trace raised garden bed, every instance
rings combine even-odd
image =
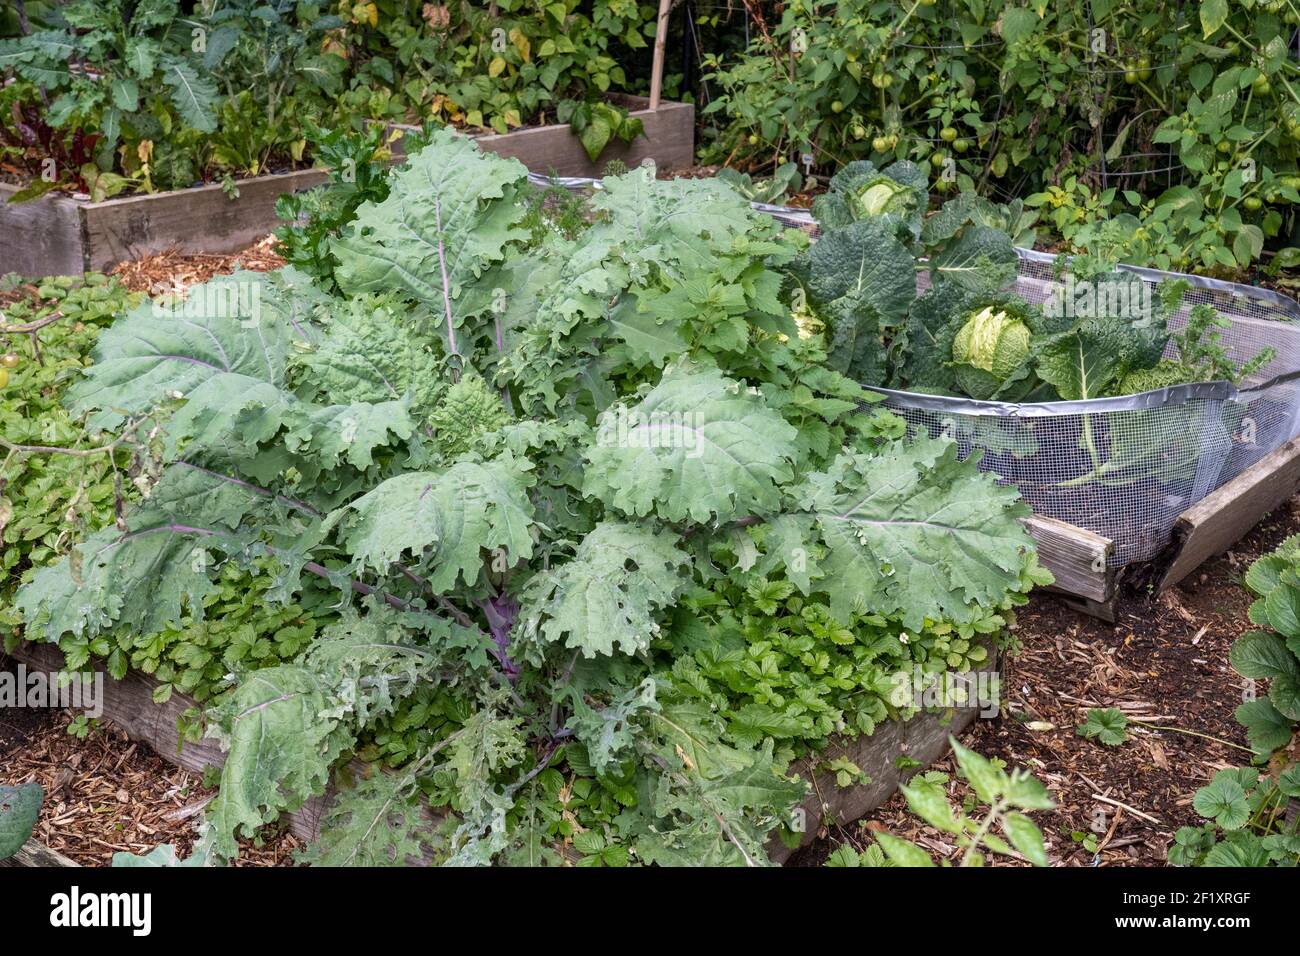
[[[623,96],[610,99],[629,109],[629,116],[642,122],[645,134],[628,143],[612,139],[595,161],[590,159],[580,141],[567,123],[522,128],[503,135],[492,133],[470,137],[483,149],[504,157],[519,159],[533,173],[570,177],[598,177],[610,161],[622,161],[629,169],[649,160],[664,169],[687,167],[694,161],[694,106],[686,103],[661,102],[656,110],[649,109],[649,100],[643,97]],[[395,155],[403,154],[399,140],[393,144]],[[411,129],[397,125],[398,130]]]
[[[1040,561],[1058,579],[1052,589],[1063,594],[1073,607],[1114,622],[1115,606],[1122,584],[1151,585],[1158,594],[1175,586],[1207,560],[1229,549],[1264,516],[1300,490],[1300,440],[1290,440],[1178,516],[1167,548],[1152,560],[1116,568],[1108,559],[1113,550],[1113,541],[1062,521],[1034,517],[1025,523],[1037,543]]]
[[[310,188],[326,180],[324,171],[310,169],[239,180],[239,198],[231,199],[217,183],[180,191],[137,195],[94,202],[87,199],[53,194],[28,203],[9,205],[6,201],[18,188],[0,183],[0,274],[12,272],[30,276],[69,275],[106,270],[123,261],[171,248],[186,253],[228,253],[246,248],[281,224],[274,208],[280,194]]]
[[[917,714],[912,720],[884,722],[869,736],[834,738],[826,750],[798,763],[794,770],[812,785],[800,808],[806,824],[800,846],[813,842],[822,823],[850,824],[888,801],[902,781],[947,754],[949,735],[958,735],[973,723],[979,713],[976,706]],[[184,769],[198,773],[224,764],[225,754],[213,740],[182,743],[176,721],[184,711],[199,706],[194,700],[176,692],[162,705],[152,699],[159,682],[133,669],[121,680],[105,679],[101,719],[118,727],[133,740],[148,744],[158,755]],[[333,786],[324,796],[308,801],[302,808],[282,815],[288,830],[305,843],[315,839],[334,792]],[[23,643],[9,655],[32,671],[54,672],[63,668],[63,653],[51,645]],[[837,786],[835,771],[825,769],[827,762],[841,757],[851,761],[867,776],[869,782],[848,787]],[[29,844],[21,861],[11,865],[76,865],[53,861],[59,855]],[[788,861],[797,851],[773,837],[767,847],[770,858],[779,864]],[[366,765],[355,761],[349,769],[358,773],[370,772]],[[899,767],[899,758],[907,758],[906,767]]]
[[[71,274],[110,269],[118,263],[171,248],[184,253],[229,253],[245,248],[283,224],[274,208],[279,195],[306,190],[325,181],[327,173],[316,168],[238,180],[238,198],[230,198],[219,183],[170,192],[134,195],[95,202],[83,197],[52,195],[24,204],[6,204],[19,187],[0,184],[0,274],[14,272],[28,276]],[[665,102],[653,111],[643,98],[629,98],[628,106],[638,106],[631,115],[641,120],[646,134],[630,143],[611,142],[594,164],[567,124],[524,128],[504,135],[490,134],[473,137],[481,147],[502,156],[520,159],[533,173],[594,177],[609,161],[618,160],[632,168],[649,159],[666,168],[689,165],[694,157],[694,106]],[[395,154],[401,156],[400,139],[395,145]]]

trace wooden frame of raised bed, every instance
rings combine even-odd
[[[920,713],[907,722],[891,721],[880,724],[871,736],[854,738],[834,737],[826,751],[800,762],[794,769],[811,784],[810,791],[799,809],[806,824],[800,845],[811,843],[824,823],[848,824],[887,802],[902,781],[942,757],[948,751],[948,738],[965,730],[978,717],[979,706],[965,706],[941,711]],[[159,682],[133,669],[121,680],[105,679],[101,719],[118,727],[131,739],[149,744],[160,757],[196,774],[224,764],[225,754],[213,739],[181,743],[176,720],[187,709],[199,706],[192,698],[174,692],[165,704],[154,703],[153,694]],[[64,654],[52,645],[23,643],[6,658],[0,654],[0,671],[16,662],[47,674],[63,669]],[[333,783],[326,794],[281,817],[291,833],[306,844],[318,835],[320,823],[334,792]],[[840,788],[826,762],[842,757],[852,761],[870,780],[864,785]],[[767,846],[772,861],[783,864],[796,852],[774,837]],[[358,773],[372,772],[367,766],[355,761],[350,769]],[[986,673],[1001,678],[999,661],[995,661]],[[909,757],[907,769],[899,769],[897,757]],[[57,865],[49,861],[14,865]]]
[[[1287,441],[1183,513],[1176,520],[1169,546],[1155,559],[1116,570],[1109,561],[1114,549],[1112,540],[1068,523],[1038,516],[1025,519],[1026,528],[1037,543],[1040,562],[1057,577],[1053,587],[1071,606],[1109,621],[1115,621],[1115,606],[1122,584],[1151,585],[1158,594],[1178,584],[1206,560],[1227,550],[1264,516],[1300,490],[1300,438]]]
[[[318,168],[238,179],[238,198],[230,198],[219,183],[168,192],[134,195],[93,202],[87,197],[52,194],[30,202],[10,206],[7,201],[19,188],[0,183],[0,274],[13,272],[32,277],[109,269],[123,261],[174,247],[184,253],[229,253],[244,249],[283,224],[274,211],[279,195],[301,191],[326,181],[326,173]],[[631,115],[641,120],[646,134],[630,143],[612,142],[593,164],[568,125],[547,125],[473,137],[483,149],[521,160],[532,172],[565,176],[596,176],[608,161],[619,159],[630,168],[650,158],[663,167],[690,165],[694,154],[694,106],[664,101],[653,111],[644,98],[624,97],[616,99],[633,108]]]
[[[110,269],[120,262],[174,247],[185,253],[229,253],[248,247],[282,223],[275,214],[275,202],[282,193],[299,191],[326,181],[325,172],[311,169],[239,180],[239,198],[229,198],[218,183],[169,192],[134,195],[93,202],[86,197],[51,194],[30,202],[10,206],[8,199],[18,188],[0,183],[0,274],[14,272],[27,276],[63,275]]]
[[[664,170],[688,166],[694,161],[694,105],[662,101],[656,109],[650,108],[648,98],[626,95],[610,95],[608,101],[629,109],[629,117],[641,120],[645,134],[628,143],[612,139],[595,161],[590,159],[580,141],[567,124],[550,124],[523,128],[504,134],[480,134],[472,137],[480,147],[504,157],[518,159],[533,173],[566,177],[599,178],[608,163],[618,159],[631,170],[649,159]],[[392,145],[394,156],[404,155],[400,137]],[[391,129],[403,133],[416,129],[411,126],[396,124]]]

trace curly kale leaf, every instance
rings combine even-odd
[[[853,613],[868,610],[900,616],[908,628],[919,629],[926,618],[968,622],[977,619],[980,607],[998,606],[1009,592],[1025,590],[1033,583],[1045,583],[1051,577],[1028,563],[1029,580],[1022,580],[1033,545],[1019,520],[1030,513],[1013,488],[1002,487],[991,474],[980,472],[974,459],[958,461],[956,445],[951,441],[921,437],[909,443],[895,440],[875,454],[843,452],[826,472],[814,473],[791,497],[805,515],[806,553],[817,540],[826,548],[819,565],[823,576],[810,587],[827,593],[834,616],[847,624]]]
[[[562,642],[567,647],[579,649],[586,657],[615,654],[616,649],[629,655],[644,651],[659,630],[655,614],[668,607],[689,582],[680,569],[688,563],[688,556],[676,547],[675,535],[626,522],[602,521],[583,539],[571,561],[534,577],[526,594],[524,616],[526,632],[539,633],[549,642]]]
[[[318,403],[358,402],[378,403],[402,399],[409,394],[413,399],[413,410],[421,419],[428,415],[446,387],[444,369],[427,336],[422,336],[411,319],[390,303],[363,297],[348,301],[332,312],[324,335],[315,347],[295,355],[296,393],[303,400]]]
[[[169,401],[187,395],[209,379],[222,374],[235,374],[280,387],[284,382],[293,344],[310,341],[306,315],[299,321],[293,301],[292,275],[239,272],[191,288],[185,301],[171,305],[143,302],[101,334],[94,352],[94,363],[69,391],[67,401],[73,415],[93,411],[88,423],[92,429],[111,429],[121,424],[127,417],[146,413]]]
[[[484,563],[480,552],[498,549],[511,565],[532,555],[533,506],[526,492],[533,482],[530,463],[507,456],[485,463],[461,461],[440,472],[410,472],[386,480],[366,494],[331,514],[325,522],[325,530],[338,526],[338,537],[351,556],[351,567],[358,572],[370,567],[383,574],[409,553],[419,567],[429,570],[429,583],[439,595],[453,589],[460,578],[471,588],[478,580]]]
[[[419,792],[407,775],[376,772],[370,777],[357,780],[353,786],[339,793],[321,820],[319,836],[296,858],[299,863],[316,866],[397,866],[418,865],[438,842]]]
[[[758,395],[714,369],[700,366],[674,366],[667,371],[660,383],[635,405],[615,405],[600,417],[596,445],[588,447],[583,492],[628,515],[643,516],[653,512],[665,520],[702,522],[776,512],[780,503],[779,485],[791,479],[796,454],[796,431]]]
[[[602,411],[619,396],[610,384],[621,371],[637,376],[684,354],[747,353],[778,332],[795,333],[779,301],[781,274],[764,266],[793,257],[791,246],[775,241],[781,232],[770,218],[756,213],[727,186],[713,181],[659,181],[640,170],[606,180],[592,203],[598,221],[574,243],[558,242],[545,251],[564,264],[557,277],[543,292],[531,318],[521,328],[502,367],[516,385],[524,408],[553,413],[562,400]]]
[[[185,609],[201,621],[204,598],[217,589],[211,578],[218,554],[245,559],[265,551],[253,526],[261,522],[280,524],[288,536],[303,534],[305,529],[288,520],[288,506],[259,490],[196,467],[178,465],[167,470],[144,507],[131,514],[125,532],[111,526],[91,534],[62,561],[37,570],[30,583],[20,589],[16,601],[28,622],[28,633],[55,642],[64,634],[95,636],[117,625],[150,634],[180,620]]]
[[[433,133],[429,145],[393,173],[388,197],[379,203],[367,202],[358,209],[356,219],[330,246],[339,263],[335,273],[339,285],[346,294],[402,291],[456,328],[468,318],[462,307],[465,294],[492,264],[503,260],[510,245],[527,239],[527,231],[518,225],[524,214],[523,204],[517,202],[528,171],[517,161],[478,151],[471,141],[446,129]]]
[[[223,767],[220,793],[205,813],[218,854],[231,859],[238,852],[236,838],[324,793],[331,768],[362,728],[380,716],[390,714],[413,688],[436,678],[437,671],[455,659],[455,640],[444,646],[454,626],[447,622],[398,612],[368,598],[364,614],[350,608],[338,623],[330,626],[300,661],[254,672],[215,708],[209,733],[229,752]],[[343,859],[375,861],[385,853],[408,854],[419,841],[414,831],[426,821],[414,810],[409,787],[396,782],[393,788],[377,785],[359,788],[340,800],[326,819],[325,838],[315,857],[318,862]],[[401,826],[385,833],[365,832],[375,825]],[[410,625],[419,625],[422,633],[417,641]]]
[[[275,819],[281,811],[299,809],[309,798],[323,794],[331,766],[351,740],[347,726],[328,713],[333,700],[331,693],[311,671],[294,665],[282,665],[251,673],[214,713],[215,721],[209,732],[230,751],[223,768],[219,794],[205,810],[205,820],[212,825],[217,852],[228,859],[238,855],[238,836],[251,836],[261,825]]]
[[[643,862],[663,865],[770,866],[764,846],[770,830],[789,821],[790,813],[806,792],[806,784],[785,777],[774,763],[771,740],[756,749],[739,748],[722,741],[723,723],[705,704],[677,704],[644,714],[638,748],[651,779],[640,789],[644,799],[619,819],[633,837],[637,855]]]

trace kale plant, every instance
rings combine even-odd
[[[390,177],[387,198],[364,202],[328,246],[337,290],[295,269],[220,278],[191,290],[184,323],[151,303],[136,307],[106,331],[68,406],[105,432],[157,422],[157,478],[145,500],[27,583],[17,598],[32,638],[158,630],[187,615],[197,623],[226,566],[270,568],[267,602],[292,602],[312,577],[337,589],[338,615],[294,661],[253,670],[209,712],[210,732],[230,750],[195,859],[231,859],[240,838],[325,790],[334,767],[387,741],[405,701],[443,689],[464,706],[423,700],[438,732],[401,738],[400,769],[345,783],[306,859],[319,863],[401,863],[422,855],[455,864],[556,862],[762,865],[771,832],[790,825],[806,786],[788,770],[793,752],[845,727],[914,711],[909,700],[856,709],[826,682],[818,653],[842,680],[895,667],[966,667],[1033,585],[1049,581],[1020,522],[1029,509],[943,439],[904,440],[900,420],[872,408],[874,397],[828,362],[827,340],[791,319],[787,271],[801,244],[720,182],[656,180],[643,169],[604,180],[584,231],[532,230],[526,170],[441,130]],[[797,655],[816,687],[766,690],[730,680],[748,667],[721,658],[733,652],[769,669],[759,615],[779,611],[783,654]]]

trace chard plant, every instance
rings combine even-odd
[[[68,394],[68,410],[107,434],[156,422],[146,497],[52,566],[38,569],[16,598],[31,639],[94,638],[114,630],[153,633],[184,617],[200,622],[228,567],[266,569],[265,602],[294,602],[313,579],[334,589],[336,616],[292,660],[246,670],[207,713],[209,731],[229,752],[194,862],[231,860],[247,835],[337,783],[340,789],[305,860],[324,864],[400,864],[423,856],[447,863],[763,864],[773,831],[796,828],[806,785],[789,775],[792,756],[837,732],[870,733],[876,720],[915,713],[913,702],[886,699],[884,676],[920,663],[931,673],[977,664],[1032,586],[1049,582],[1019,521],[1029,509],[941,438],[904,439],[901,420],[873,408],[875,397],[830,364],[827,339],[793,320],[787,271],[801,243],[717,181],[658,181],[645,169],[605,179],[584,230],[534,228],[525,169],[440,130],[329,243],[334,286],[293,269],[218,278],[191,290],[182,312],[144,302],[102,333],[93,363]],[[394,772],[333,775],[338,767],[381,748]],[[436,730],[407,735],[416,699]],[[783,654],[809,675],[778,686]],[[857,682],[879,700],[861,708],[846,692]]]

